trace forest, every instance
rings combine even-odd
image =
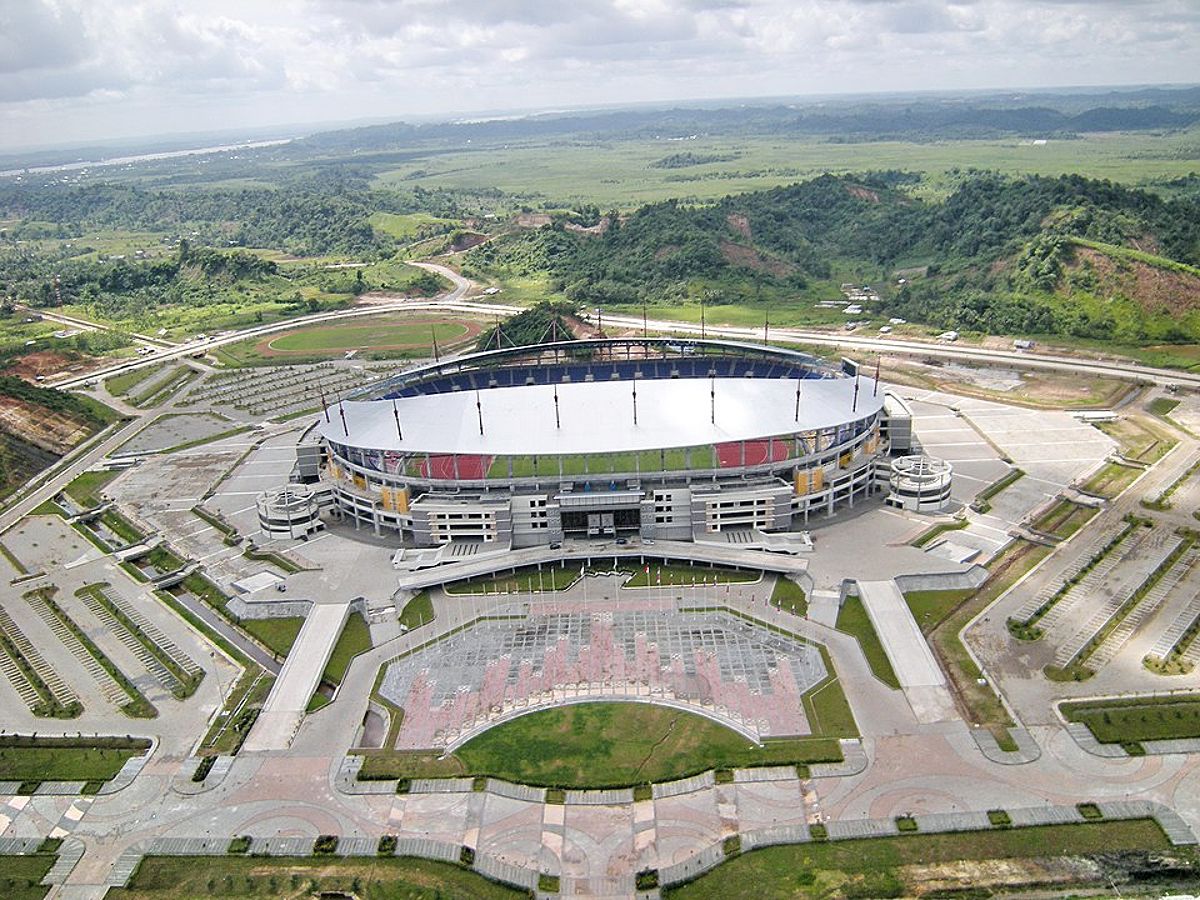
[[[1200,306],[1200,206],[1196,199],[1166,199],[1154,193],[1080,176],[1015,178],[982,172],[964,173],[957,189],[941,202],[922,201],[904,189],[913,177],[897,171],[853,176],[825,176],[786,187],[727,197],[712,205],[688,206],[672,201],[646,205],[627,216],[607,215],[602,235],[568,229],[564,219],[538,231],[520,231],[470,251],[467,267],[482,274],[526,275],[549,272],[552,289],[583,305],[676,304],[703,296],[711,303],[796,302],[819,296],[811,290],[848,269],[882,275],[911,267],[920,273],[884,290],[882,312],[937,327],[997,333],[1057,334],[1100,339],[1183,341],[1200,337],[1192,308]],[[1168,296],[1150,302],[1119,283],[1134,263],[1171,274]]]

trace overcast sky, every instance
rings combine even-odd
[[[7,148],[222,128],[378,117],[391,118],[640,101],[907,90],[1200,82],[1200,0],[963,0],[951,4],[921,0],[190,0],[0,0],[0,146]]]

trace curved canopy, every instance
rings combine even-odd
[[[335,443],[406,453],[513,455],[554,455],[625,452],[726,443],[836,427],[877,413],[883,404],[883,393],[873,396],[873,380],[862,378],[855,407],[853,378],[802,380],[770,378],[686,378],[563,383],[557,386],[558,420],[556,424],[554,385],[529,385],[404,397],[394,401],[404,439],[398,435],[392,400],[348,401],[328,408],[329,421],[320,420],[319,433]],[[797,383],[802,393],[798,418],[796,414]]]

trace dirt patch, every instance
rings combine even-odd
[[[794,270],[792,266],[782,261],[765,257],[753,248],[729,241],[722,241],[720,247],[723,256],[730,265],[743,267],[758,271],[767,272],[778,277],[789,273]]]
[[[4,374],[14,375],[30,382],[36,382],[39,376],[46,379],[65,374],[80,374],[98,367],[99,360],[79,354],[69,354],[51,350],[43,350],[12,359]]]
[[[738,213],[732,213],[727,216],[727,222],[732,229],[748,240],[752,240],[752,235],[748,217],[744,214]]]
[[[655,261],[660,261],[667,258],[679,250],[679,245],[668,244],[659,248],[654,254]]]
[[[904,866],[901,870],[903,881],[916,896],[991,887],[1009,889],[1025,886],[1043,886],[1084,884],[1099,880],[1102,875],[1101,867],[1088,858],[1064,858],[973,860],[937,864]]]
[[[541,228],[550,225],[552,220],[550,214],[538,213],[520,213],[516,218],[516,223],[518,227],[527,228]]]
[[[602,217],[595,225],[585,226],[575,223],[569,222],[564,225],[564,229],[577,233],[598,236],[606,233],[610,225],[610,221],[608,217]]]
[[[594,338],[600,336],[600,332],[592,325],[584,321],[577,316],[573,315],[567,315],[562,318],[569,327],[574,337],[583,339]]]
[[[486,235],[474,232],[463,232],[456,236],[447,249],[450,252],[459,252],[468,250],[485,242],[489,239]]]
[[[86,438],[92,432],[86,423],[72,416],[51,411],[44,407],[7,396],[0,395],[0,427],[9,431],[35,446],[61,456]]]
[[[1200,308],[1200,277],[1186,273],[1157,267],[1136,260],[1126,259],[1117,260],[1091,248],[1075,247],[1075,266],[1089,265],[1099,277],[1099,294],[1108,298],[1120,295],[1134,300],[1145,312],[1170,315],[1177,315]]]
[[[864,200],[873,203],[879,203],[880,199],[878,193],[865,187],[852,185],[847,187],[847,191],[856,198]]]

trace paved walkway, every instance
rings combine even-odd
[[[945,678],[921,632],[895,581],[858,582],[860,597],[906,697],[919,722],[930,723],[958,718]]]
[[[243,748],[244,753],[288,749],[313,695],[349,615],[350,599],[339,602],[314,604],[305,621]]]

